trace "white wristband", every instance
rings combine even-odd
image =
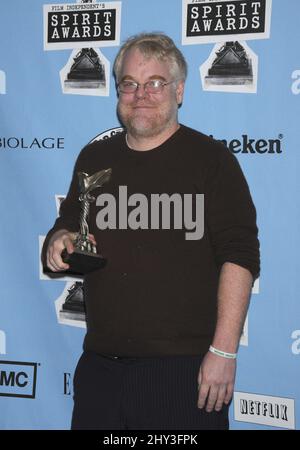
[[[232,359],[236,359],[237,355],[237,353],[232,353],[224,352],[215,348],[212,346],[210,346],[209,349],[209,351],[215,354],[224,358]]]

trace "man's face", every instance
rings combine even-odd
[[[121,120],[127,131],[135,137],[154,137],[158,135],[162,132],[177,125],[177,114],[178,106],[182,101],[184,84],[181,80],[179,83],[173,83],[166,85],[160,93],[150,94],[145,91],[143,86],[139,86],[135,93],[124,93],[120,92],[118,104],[118,113]],[[145,58],[138,49],[132,49],[127,52],[123,62],[121,76],[119,81],[128,80],[135,81],[141,84],[145,83],[152,79],[159,79],[166,82],[174,81],[174,76],[171,75],[169,65],[154,58]]]

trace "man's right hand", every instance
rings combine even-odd
[[[66,249],[68,253],[73,253],[74,247],[73,243],[78,233],[72,233],[67,230],[58,230],[58,231],[54,233],[49,242],[47,250],[47,267],[54,272],[63,271],[69,269],[69,265],[63,262],[61,255],[62,251]]]

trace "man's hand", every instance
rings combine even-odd
[[[69,265],[63,262],[61,255],[62,251],[66,248],[69,253],[73,253],[74,249],[73,241],[75,240],[77,234],[69,232],[66,230],[60,230],[55,232],[51,238],[48,245],[47,252],[47,264],[48,268],[55,272],[66,270],[69,268]]]
[[[47,264],[48,268],[54,272],[63,271],[69,269],[69,265],[63,262],[61,255],[62,252],[65,248],[69,254],[73,253],[74,249],[74,240],[76,239],[77,233],[73,233],[66,230],[60,230],[54,233],[49,242],[47,250]],[[93,235],[89,233],[89,240],[95,245],[97,244]]]
[[[209,352],[205,356],[200,367],[198,378],[199,391],[198,402],[198,407],[202,408],[206,405],[206,411],[211,412],[215,409],[216,411],[220,411],[224,403],[228,405],[233,395],[236,367],[236,360],[222,357]]]

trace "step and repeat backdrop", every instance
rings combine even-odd
[[[52,279],[42,272],[40,257],[42,242],[58,214],[59,207],[68,189],[75,160],[82,147],[94,139],[108,139],[121,130],[116,114],[116,92],[112,71],[113,61],[120,46],[127,37],[143,31],[161,31],[169,34],[185,55],[189,68],[184,101],[180,111],[180,122],[223,141],[238,160],[246,176],[257,209],[261,255],[261,275],[253,287],[251,302],[240,343],[235,391],[230,410],[231,429],[300,429],[300,371],[299,236],[300,216],[299,212],[300,70],[300,4],[298,0],[129,0],[102,2],[90,1],[1,0],[0,7],[0,212],[1,265],[0,348],[0,429],[69,429],[73,402],[72,391],[73,372],[81,352],[85,329],[85,319],[81,280],[70,277]]]

